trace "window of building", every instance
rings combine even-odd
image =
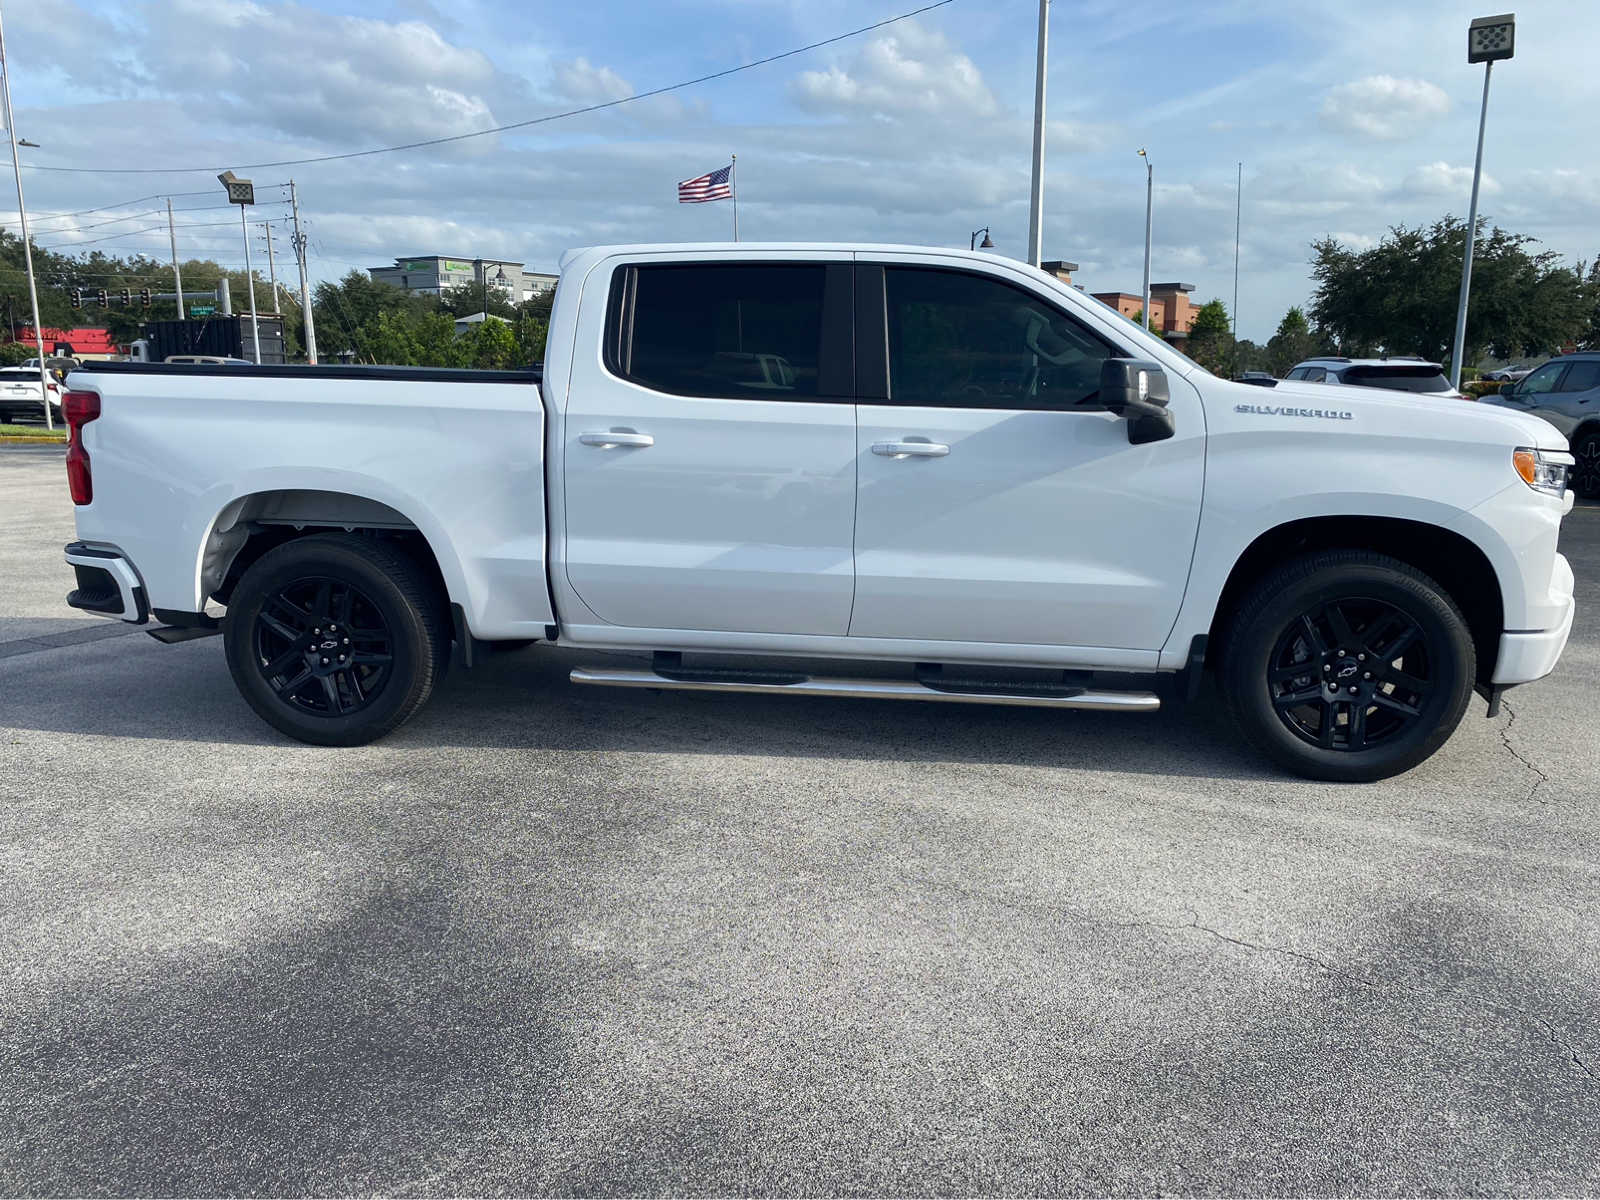
[[[618,375],[656,390],[684,396],[738,398],[815,398],[819,393],[825,264],[716,263],[687,265],[647,264],[619,271],[613,293],[612,337],[608,341],[608,364]]]
[[[1121,353],[1084,326],[1032,293],[990,276],[949,270],[891,267],[885,270],[891,402],[904,405],[997,409],[1066,409],[1098,406],[1102,362]]]

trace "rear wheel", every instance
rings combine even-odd
[[[1372,781],[1404,772],[1427,758],[1448,739],[1466,709],[1476,672],[1474,643],[1463,616],[1439,585],[1415,568],[1386,556],[1361,551],[1328,551],[1296,559],[1258,582],[1247,595],[1226,635],[1221,666],[1225,702],[1248,739],[1281,765],[1302,776],[1333,781]]]
[[[406,553],[370,539],[344,535],[312,535],[272,549],[243,573],[231,596],[224,629],[228,666],[243,696],[263,719],[297,740],[324,745],[357,745],[375,740],[402,724],[422,706],[447,663],[449,640],[442,599],[424,570]]]
[[[1570,476],[1571,487],[1577,495],[1586,499],[1600,498],[1600,431],[1591,431],[1578,437],[1571,448],[1576,461]]]

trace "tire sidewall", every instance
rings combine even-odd
[[[355,548],[330,540],[307,539],[290,542],[267,553],[244,573],[234,591],[224,622],[224,641],[230,670],[241,693],[257,714],[284,733],[299,740],[326,745],[353,745],[370,741],[402,722],[415,709],[431,686],[430,652],[424,619],[385,570]],[[363,709],[347,716],[323,717],[298,709],[277,697],[255,660],[255,622],[266,600],[297,579],[323,576],[355,585],[378,608],[390,632],[392,659],[389,676],[379,696]]]
[[[1469,631],[1458,611],[1422,579],[1382,565],[1330,565],[1283,584],[1230,638],[1225,669],[1228,700],[1248,738],[1273,759],[1296,773],[1322,779],[1355,782],[1377,780],[1406,770],[1432,755],[1454,731],[1470,698],[1475,670],[1475,651]],[[1321,748],[1302,739],[1286,726],[1274,707],[1267,677],[1271,655],[1291,623],[1324,603],[1365,598],[1392,605],[1419,622],[1435,685],[1423,707],[1421,718],[1399,735],[1365,751],[1354,752]]]

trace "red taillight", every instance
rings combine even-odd
[[[69,435],[66,462],[67,473],[72,500],[78,506],[92,503],[93,493],[90,459],[82,443],[82,427],[101,416],[101,399],[98,393],[83,391],[68,391],[63,398],[63,412],[69,428]]]

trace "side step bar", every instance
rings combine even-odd
[[[780,681],[738,677],[734,671],[721,678],[709,672],[698,678],[672,677],[649,670],[601,668],[575,668],[570,676],[572,683],[622,687],[881,699],[896,699],[1133,712],[1156,711],[1161,699],[1153,692],[1096,690],[1088,687],[1052,689],[1046,694],[1030,694],[1026,691],[956,690],[947,684],[938,689],[912,680],[825,678],[779,675]]]

